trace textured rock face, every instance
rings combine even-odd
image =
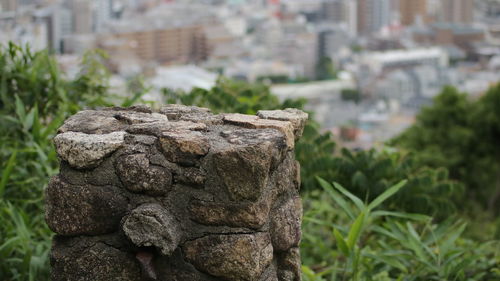
[[[257,116],[237,114],[212,114],[208,109],[190,106],[166,105],[156,112],[145,106],[82,111],[69,118],[59,130],[54,142],[61,161],[60,174],[52,178],[46,191],[46,219],[49,226],[56,234],[51,252],[52,280],[106,280],[213,281],[217,280],[240,281],[285,281],[300,280],[300,255],[298,251],[302,208],[298,194],[300,178],[300,167],[294,159],[294,142],[301,135],[308,115],[296,109],[260,111]]]
[[[54,139],[54,141],[58,155],[72,166],[76,168],[87,168],[98,165],[101,160],[119,148],[123,145],[125,132],[114,132],[107,134],[99,135],[95,135],[76,132],[68,132],[57,135]]]
[[[209,235],[192,241],[188,241],[183,248],[187,259],[193,263],[195,267],[214,276],[229,280],[242,281],[259,280],[264,270],[271,264],[273,257],[273,250],[268,233],[256,233],[254,234]]]

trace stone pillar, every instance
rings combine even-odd
[[[249,281],[300,280],[300,261],[299,246],[302,207],[299,195],[300,169],[294,158],[294,142],[302,133],[308,115],[301,111],[293,109],[258,112],[257,116],[237,114],[212,114],[208,109],[176,105],[168,105],[155,112],[144,106],[82,111],[69,118],[59,130],[54,142],[61,164],[60,173],[52,178],[46,191],[46,221],[55,234],[50,258],[53,281],[114,280],[209,281],[220,280]]]

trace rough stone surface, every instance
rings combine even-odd
[[[146,154],[135,154],[131,155],[127,155],[120,157],[116,167],[120,178],[124,186],[129,190],[133,192],[145,192],[154,195],[164,195],[170,190],[172,182],[172,173],[167,169],[160,166],[150,165],[149,159],[147,158]]]
[[[163,132],[180,131],[192,130],[193,131],[203,131],[207,129],[206,124],[202,123],[197,123],[189,121],[177,121],[175,122],[156,122],[133,124],[127,128],[127,132],[134,134],[155,135],[153,136],[162,137]]]
[[[299,248],[295,247],[290,249],[285,252],[277,253],[278,263],[278,279],[281,281],[301,281],[300,251]]]
[[[51,281],[80,281],[103,280],[139,281],[141,277],[141,273],[140,268],[132,253],[122,251],[109,245],[104,241],[86,238],[76,238],[55,236],[50,259],[51,267]]]
[[[181,230],[172,214],[158,204],[144,204],[133,210],[130,215],[124,218],[123,229],[127,237],[137,246],[149,247],[153,246],[159,249],[163,254],[168,256],[176,249],[181,238]]]
[[[304,128],[308,118],[308,114],[304,112],[297,109],[292,108],[288,108],[284,110],[260,110],[256,113],[260,118],[267,119],[275,120],[288,121],[292,123],[294,130],[294,134],[296,139],[301,138]]]
[[[209,114],[210,112],[209,108],[205,108],[194,106],[188,106],[176,104],[168,104],[170,105],[165,105],[160,108],[159,112],[162,114],[166,115],[169,119],[170,120],[179,120],[184,116],[191,114]]]
[[[254,234],[211,235],[210,235],[191,241],[185,242],[184,251],[187,259],[193,263],[195,267],[214,276],[223,278],[224,280],[245,281],[258,280],[261,275],[270,264],[273,258],[273,252],[268,233],[256,233]]]
[[[97,166],[103,159],[103,158],[115,151],[123,145],[125,132],[116,132],[100,135],[94,135],[76,132],[69,132],[65,133],[59,134],[54,138],[54,141],[58,155],[72,166],[76,168],[87,168]]]
[[[276,208],[271,216],[271,232],[273,247],[280,252],[298,246],[301,236],[301,225],[302,207],[300,197],[293,197],[280,206]]]
[[[236,227],[244,227],[258,229],[264,225],[267,222],[271,204],[270,200],[265,199],[260,202],[254,203],[237,204],[231,203],[209,202],[198,200],[192,201],[189,207],[190,209],[191,215],[194,220],[200,223],[210,225],[224,225]]]
[[[118,189],[111,186],[72,185],[64,182],[58,176],[54,176],[51,180],[46,191],[46,220],[50,228],[55,232],[62,235],[94,235],[112,232],[117,230],[121,217],[125,214],[127,207],[127,202],[125,197],[119,193]]]
[[[214,156],[214,163],[217,173],[222,180],[227,189],[232,200],[236,201],[245,200],[249,200],[254,201],[258,199],[262,193],[266,185],[271,165],[271,154],[261,146],[270,146],[269,142],[258,146],[229,146],[226,150],[218,151]]]
[[[85,280],[232,281],[300,281],[300,257],[299,252],[301,212],[299,193],[300,167],[294,157],[293,147],[304,126],[307,114],[296,110],[260,111],[258,116],[235,114],[212,114],[208,109],[190,106],[168,105],[156,111],[146,106],[118,107],[82,111],[69,118],[59,130],[54,140],[61,163],[60,174],[52,178],[46,192],[46,222],[56,234],[51,252],[52,280]]]
[[[257,116],[253,116],[235,113],[233,114],[228,114],[224,115],[224,122],[241,126],[254,129],[272,128],[281,131],[285,136],[287,145],[291,150],[294,146],[295,137],[294,134],[294,127],[292,123],[287,121],[276,120],[268,119],[262,119]]]
[[[165,156],[169,161],[185,165],[194,165],[200,157],[207,154],[210,146],[206,138],[200,132],[184,130],[185,131],[179,131],[163,132],[160,138],[161,147]]]

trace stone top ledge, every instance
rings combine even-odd
[[[221,147],[229,145],[248,145],[258,140],[263,141],[276,140],[276,136],[261,130],[275,130],[283,135],[282,139],[288,150],[293,149],[294,143],[301,135],[308,117],[307,113],[297,109],[271,110],[260,110],[257,115],[248,115],[236,113],[214,114],[206,108],[173,104],[163,106],[156,112],[144,105],[126,108],[120,107],[105,108],[98,110],[83,110],[68,118],[59,129],[54,141],[59,156],[73,167],[82,169],[96,167],[103,158],[122,147],[126,134],[139,135],[149,135],[160,139],[160,145],[167,153],[174,155],[168,159],[174,162],[181,158],[190,160],[183,164],[194,165],[199,156],[207,154],[211,147]],[[248,132],[237,132],[248,129]]]

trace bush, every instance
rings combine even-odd
[[[478,244],[461,236],[466,226],[461,220],[449,219],[439,224],[433,224],[432,218],[423,215],[388,211],[376,208],[384,201],[396,195],[405,183],[404,181],[388,189],[372,201],[367,204],[338,184],[331,184],[319,178],[324,191],[312,191],[305,194],[305,210],[303,226],[304,233],[301,249],[304,264],[303,273],[305,281],[336,280],[488,280],[498,280],[500,276],[500,244],[496,242]]]
[[[67,117],[85,107],[107,106],[112,104],[110,100],[118,100],[126,104],[132,103],[134,99],[120,99],[109,93],[107,71],[101,63],[103,57],[100,52],[89,52],[83,58],[80,72],[74,80],[64,78],[55,61],[45,52],[32,52],[28,47],[22,48],[13,44],[6,46],[0,46],[0,220],[0,280],[48,280],[48,256],[52,234],[44,221],[43,192],[50,177],[58,172],[58,159],[51,141],[56,130]]]

